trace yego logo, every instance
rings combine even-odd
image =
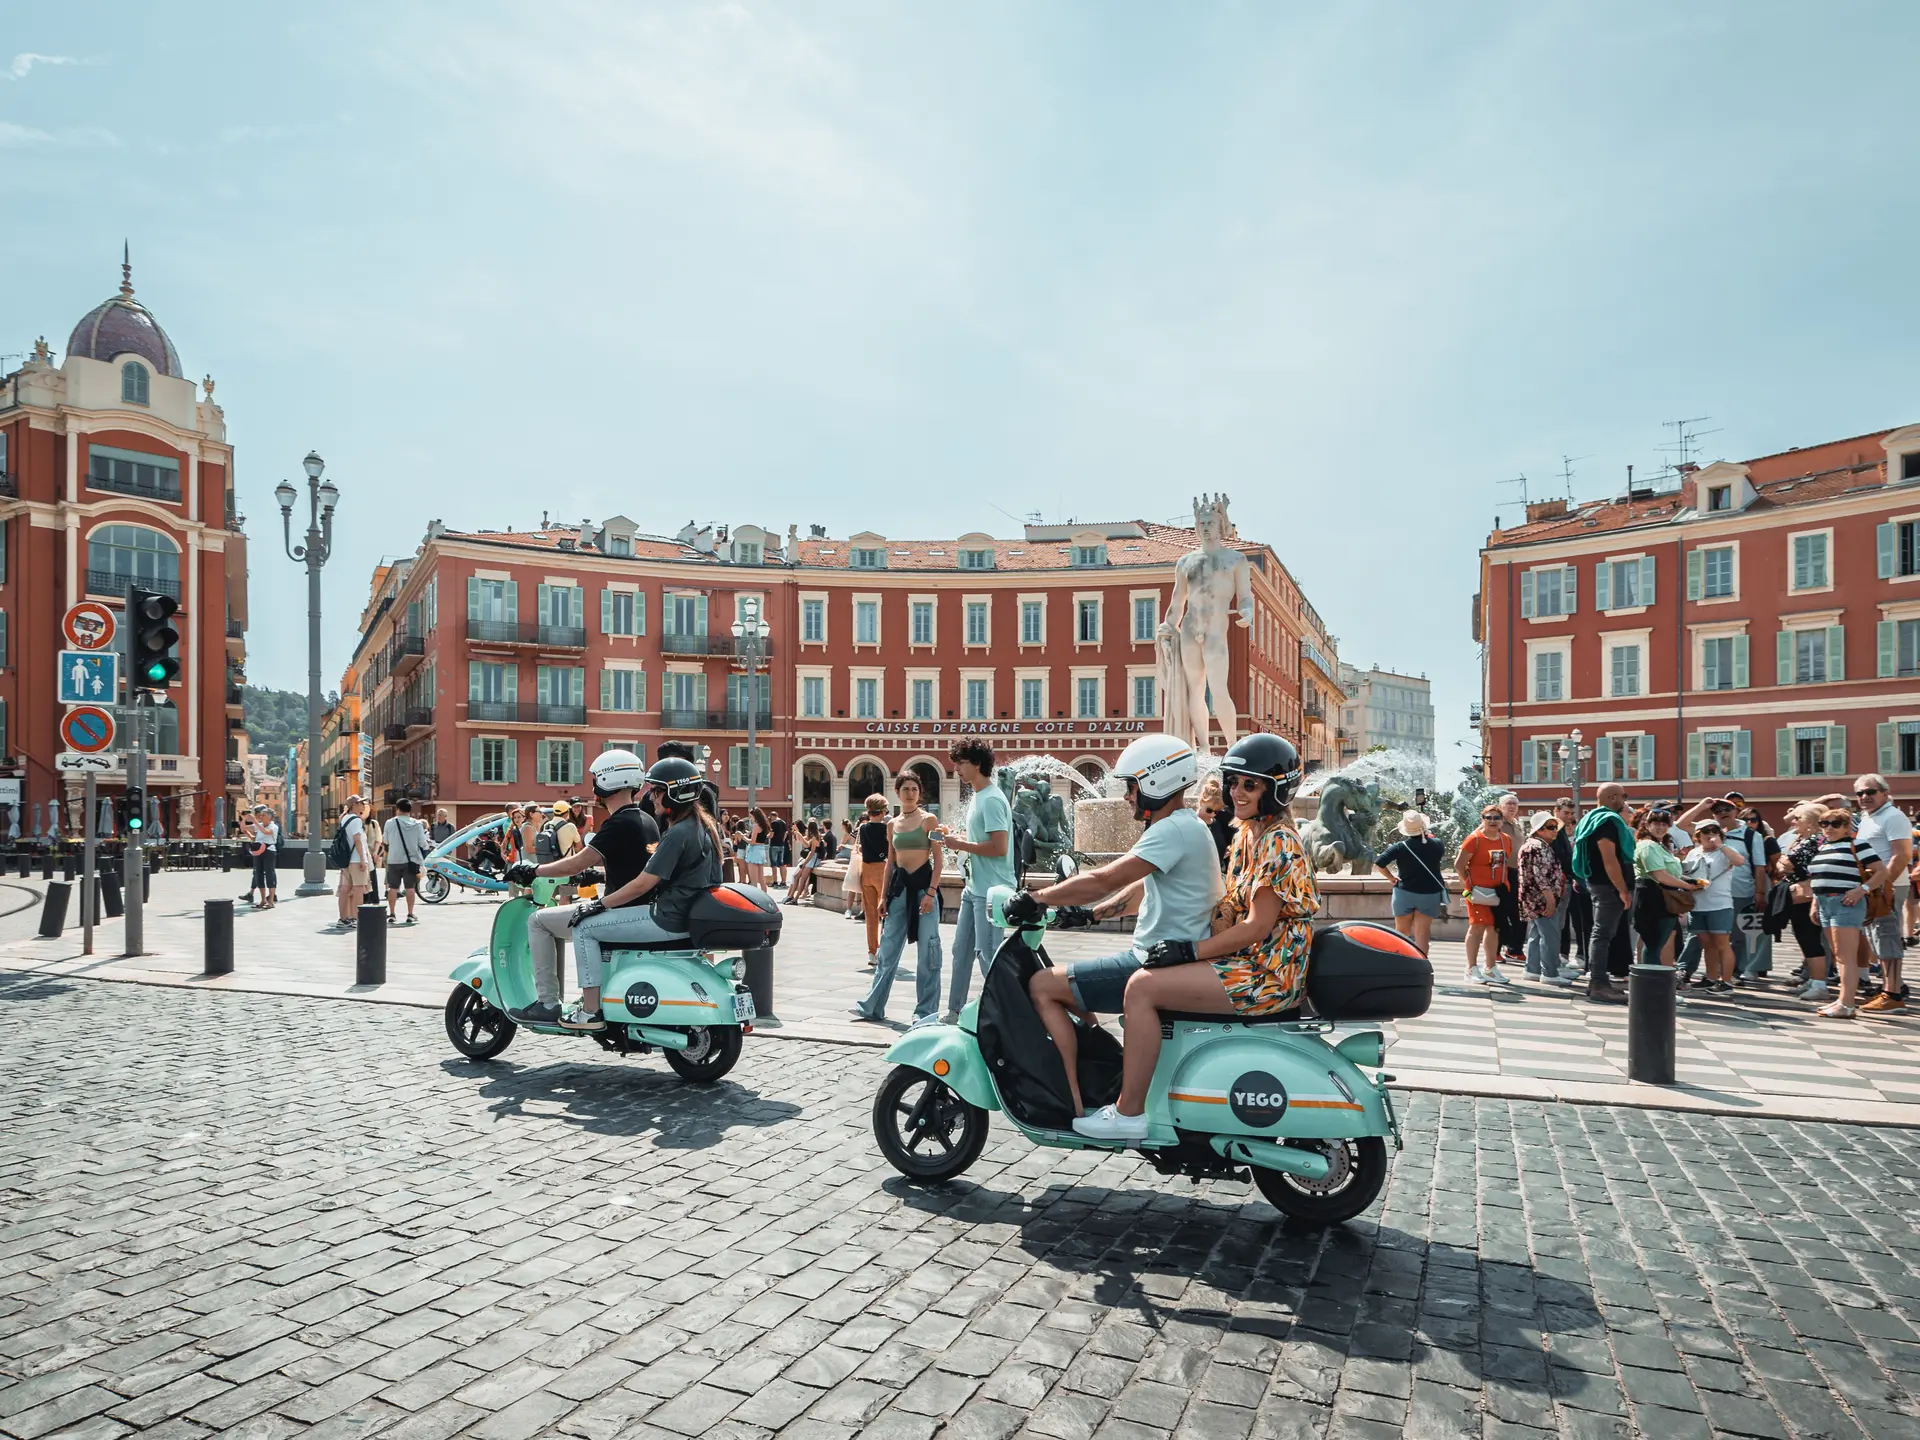
[[[658,1007],[659,1000],[658,993],[652,984],[642,981],[631,985],[623,997],[623,1003],[630,1013],[641,1018],[651,1016]]]
[[[1279,1123],[1287,1108],[1287,1094],[1277,1078],[1266,1072],[1256,1071],[1245,1073],[1234,1081],[1228,1092],[1229,1107],[1235,1118],[1250,1128],[1268,1128]]]

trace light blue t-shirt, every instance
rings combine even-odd
[[[1133,938],[1135,951],[1144,957],[1148,948],[1162,940],[1200,940],[1210,935],[1212,915],[1225,890],[1213,835],[1192,809],[1183,807],[1147,827],[1129,853],[1148,862],[1154,868],[1144,879],[1144,897]]]
[[[1001,832],[1007,836],[1007,852],[999,857],[973,853],[967,857],[967,893],[983,897],[993,885],[1016,887],[1015,869],[1012,855],[1011,808],[1005,795],[997,784],[988,784],[974,794],[968,814],[966,840],[982,844],[992,833]]]

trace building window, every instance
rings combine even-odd
[[[1780,633],[1780,684],[1823,683],[1843,679],[1843,627],[1834,626]]]
[[[884,568],[885,554],[883,548],[857,547],[851,550],[851,568],[873,569]]]
[[[1104,544],[1076,545],[1072,547],[1071,562],[1074,567],[1079,568],[1103,566],[1106,562],[1106,548]]]
[[[1140,675],[1133,678],[1133,706],[1135,718],[1156,718],[1156,678],[1150,675]]]
[[[1044,602],[1030,600],[1021,602],[1021,644],[1044,644]]]
[[[644,672],[626,669],[608,669],[601,671],[601,708],[609,711],[638,712],[646,709]]]
[[[803,718],[824,718],[826,714],[826,678],[821,676],[807,676],[802,678],[801,685],[802,714]]]
[[[1731,509],[1732,486],[1722,485],[1709,487],[1708,492],[1708,511],[1725,511]]]
[[[635,592],[608,588],[602,591],[601,621],[603,633],[608,635],[631,636],[644,633],[644,612],[642,598]]]
[[[965,718],[972,720],[983,720],[989,718],[989,682],[981,678],[970,678],[965,681]]]
[[[1158,616],[1157,598],[1152,596],[1138,596],[1133,599],[1133,638],[1136,643],[1150,643],[1155,639]]]
[[[708,617],[708,596],[695,594],[668,593],[663,597],[664,625],[666,635],[702,638],[707,637]]]
[[[879,603],[872,600],[864,600],[855,602],[855,644],[878,645]]]
[[[985,646],[989,640],[989,608],[986,602],[967,602],[965,606],[965,644]]]
[[[1603,736],[1596,748],[1596,778],[1600,780],[1651,780],[1655,778],[1653,754],[1654,750],[1653,737],[1648,734]]]
[[[1782,728],[1780,747],[1783,772],[1795,776],[1819,776],[1833,773],[1830,767],[1838,768],[1832,752],[1831,731],[1839,727],[1813,726]]]
[[[1561,764],[1559,755],[1560,737],[1535,737],[1521,742],[1520,757],[1520,772],[1516,783],[1551,783],[1556,779],[1557,767]]]
[[[879,699],[879,683],[876,678],[865,677],[855,680],[855,719],[878,719]]]
[[[1891,756],[1894,762],[1894,768],[1904,773],[1920,772],[1920,722],[1904,721],[1897,724]],[[3,734],[4,716],[4,706],[0,704],[0,734]],[[1917,457],[1909,455],[1907,459],[1912,460]]]
[[[101,525],[89,532],[87,556],[87,588],[90,593],[118,595],[130,582],[180,599],[178,550],[171,539],[157,531],[130,525]]]
[[[1556,566],[1523,571],[1520,576],[1522,618],[1547,618],[1572,614],[1575,608],[1576,571],[1574,566]]]
[[[958,553],[958,568],[976,570],[985,570],[993,568],[993,552],[989,549],[961,549]]]
[[[1726,690],[1745,687],[1747,683],[1747,645],[1745,636],[1721,636],[1704,639],[1701,643],[1701,673],[1700,688],[1707,690]]]
[[[631,542],[628,537],[622,535],[609,537],[607,544],[607,553],[614,556],[626,557],[631,555]]]
[[[678,717],[684,717],[681,723],[704,724],[706,708],[706,676],[704,672],[675,671],[668,675],[665,683],[669,693],[669,702],[667,709]]]
[[[469,661],[469,702],[476,704],[501,704],[513,701],[518,669],[501,663]]]
[[[1920,619],[1900,619],[1879,622],[1877,629],[1877,673],[1880,678],[1920,676]]]
[[[555,785],[567,785],[580,783],[584,773],[583,746],[579,741],[549,739],[538,742],[542,752],[540,766],[542,782]]]
[[[122,383],[122,402],[147,406],[150,402],[150,381],[146,368],[136,362],[130,361],[123,364],[121,375]]]
[[[1097,677],[1080,677],[1075,680],[1077,718],[1098,718],[1100,714],[1100,684]]]
[[[1536,701],[1557,701],[1565,699],[1564,680],[1565,652],[1558,650],[1543,650],[1535,652],[1533,659],[1534,673],[1534,691],[1532,699]]]
[[[1044,683],[1041,679],[1028,677],[1020,680],[1021,710],[1021,719],[1026,720],[1045,719],[1044,698]]]
[[[179,461],[174,457],[120,449],[99,445],[89,445],[87,487],[171,503],[178,503],[182,496]]]
[[[1641,648],[1637,643],[1611,646],[1609,661],[1610,685],[1609,693],[1613,697],[1633,697],[1641,694]]]
[[[915,645],[930,646],[934,643],[934,604],[930,601],[913,601],[910,608],[911,629],[910,642]]]
[[[514,740],[500,737],[475,737],[470,744],[470,779],[477,783],[495,784],[512,783],[517,780],[515,757],[516,748]]]
[[[1751,732],[1743,730],[1696,731],[1689,739],[1688,776],[1695,779],[1743,779],[1751,777]]]
[[[731,788],[746,789],[746,761],[747,747],[743,744],[728,746],[728,782]],[[757,745],[753,747],[755,764],[754,789],[767,789],[771,787],[771,751],[769,747]]]
[[[1909,520],[1882,524],[1876,527],[1878,576],[1883,579],[1920,575],[1920,521]],[[1920,460],[1920,451],[1902,458],[1911,461]]]
[[[1081,643],[1098,643],[1100,639],[1100,600],[1092,598],[1083,598],[1076,602],[1077,627],[1076,632],[1077,641]]]
[[[755,541],[739,541],[734,544],[734,559],[737,564],[758,566],[762,563],[762,548],[760,543]]]
[[[1828,535],[1823,532],[1796,535],[1792,537],[1792,563],[1791,590],[1825,589],[1828,585]]]
[[[1735,592],[1735,551],[1733,546],[1701,547],[1687,554],[1687,586],[1689,599],[1713,599],[1731,597]]]
[[[802,601],[802,641],[808,643],[824,643],[825,621],[825,600],[820,598],[809,598]]]
[[[915,678],[910,683],[910,704],[911,718],[918,720],[934,719],[934,683],[931,679]]]
[[[1655,560],[1650,555],[1623,560],[1598,562],[1596,569],[1596,607],[1603,611],[1616,611],[1647,607],[1655,603]]]

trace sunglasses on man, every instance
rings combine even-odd
[[[1868,798],[1883,792],[1877,787],[1856,789],[1852,792],[1856,798]]]

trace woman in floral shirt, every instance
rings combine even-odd
[[[1570,882],[1552,846],[1559,832],[1559,819],[1553,811],[1540,811],[1531,816],[1531,835],[1519,851],[1519,911],[1527,921],[1525,975],[1559,985],[1569,985],[1572,980],[1559,974],[1560,904]]]

